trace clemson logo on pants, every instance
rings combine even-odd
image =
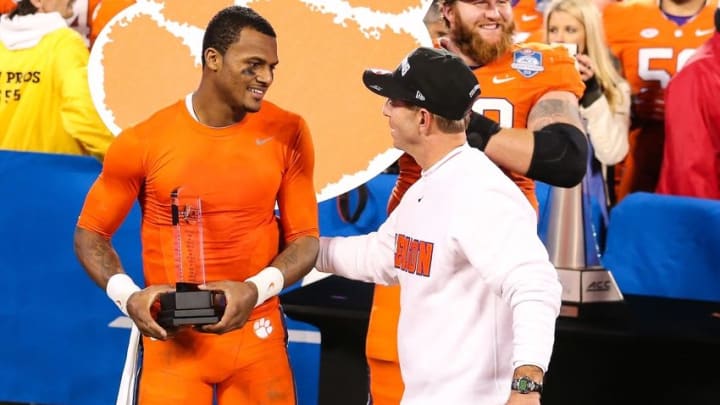
[[[255,333],[258,338],[264,339],[268,337],[272,333],[273,329],[272,322],[267,318],[263,317],[258,319],[254,321],[253,328]]]

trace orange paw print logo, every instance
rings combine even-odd
[[[307,121],[313,135],[316,159],[315,181],[318,200],[326,200],[358,186],[378,174],[393,162],[400,154],[392,145],[386,118],[381,115],[383,100],[366,89],[361,80],[363,69],[373,67],[393,69],[414,47],[432,44],[422,21],[431,0],[249,0],[245,1],[209,0],[194,2],[183,0],[139,0],[133,5],[114,17],[99,35],[92,50],[88,69],[93,100],[104,122],[116,134],[195,90],[201,74],[201,51],[204,28],[215,13],[224,7],[234,4],[251,7],[270,21],[277,33],[280,64],[266,99],[303,116]]]

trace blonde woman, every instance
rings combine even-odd
[[[630,121],[630,86],[620,75],[614,66],[607,46],[604,41],[605,35],[602,28],[600,12],[592,0],[553,0],[546,9],[545,19],[546,41],[550,43],[568,43],[577,45],[577,55],[578,69],[587,88],[580,101],[582,113],[587,122],[588,131],[595,156],[604,166],[614,165],[622,160],[628,152],[628,132]]]

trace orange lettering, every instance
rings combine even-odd
[[[407,254],[406,267],[406,271],[410,273],[415,273],[416,269],[419,242],[413,238],[409,244],[409,248]]]
[[[418,275],[429,277],[430,275],[430,270],[432,259],[432,255],[434,244],[427,242],[421,242],[419,248],[416,273]]]
[[[406,236],[399,234],[396,237],[396,241],[395,264],[395,268],[401,269],[405,269],[405,263],[408,240]]]

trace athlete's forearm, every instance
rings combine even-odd
[[[75,253],[81,264],[87,273],[98,286],[105,290],[110,277],[118,273],[124,273],[119,257],[109,240],[95,232],[94,232],[77,227],[75,231],[74,238],[74,247]]]
[[[564,123],[576,126],[580,130],[584,132],[584,127],[581,116],[577,97],[571,93],[563,91],[550,91],[540,98],[530,110],[527,121],[527,128],[533,131],[540,130],[553,123]]]
[[[311,236],[302,236],[288,244],[286,248],[276,256],[271,265],[281,270],[284,277],[284,285],[288,286],[296,282],[306,275],[311,270],[315,264],[319,248],[318,238]]]
[[[485,148],[485,154],[496,164],[502,168],[517,173],[524,175],[530,166],[534,147],[534,138],[531,130],[524,129],[505,128],[491,138]]]

